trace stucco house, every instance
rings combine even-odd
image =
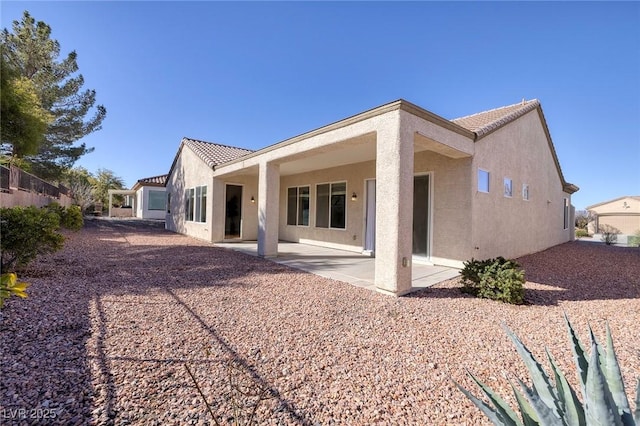
[[[136,203],[136,217],[148,219],[166,219],[166,190],[165,186],[167,175],[163,175],[139,179],[130,190],[135,191]]]
[[[183,138],[166,181],[168,201],[166,228],[212,242],[257,240],[257,253],[264,257],[278,256],[278,240],[326,246],[375,256],[375,283],[378,290],[386,294],[401,295],[411,291],[411,263],[420,262],[461,267],[464,260],[497,256],[516,257],[544,249],[573,239],[573,210],[570,195],[579,189],[564,179],[540,103],[532,100],[452,120],[448,120],[404,100],[397,100],[256,151]]]
[[[585,208],[594,215],[594,221],[589,224],[589,233],[596,234],[602,225],[609,225],[619,230],[624,235],[633,235],[640,231],[640,196],[624,196],[615,199],[595,204]]]
[[[146,219],[160,219],[164,220],[166,217],[166,206],[167,198],[165,185],[167,174],[139,179],[130,190],[109,190],[109,217],[134,217]],[[113,195],[122,195],[125,199],[124,207],[115,207],[113,204]]]

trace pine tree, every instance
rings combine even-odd
[[[1,104],[0,127],[0,150],[3,155],[10,156],[13,160],[37,153],[48,125],[52,120],[51,116],[41,105],[36,88],[30,80],[21,76],[1,60],[0,91]]]
[[[107,110],[101,105],[96,105],[96,90],[83,90],[84,78],[78,73],[77,54],[73,51],[60,61],[60,46],[57,40],[51,39],[51,28],[45,22],[37,21],[25,10],[22,20],[13,22],[13,32],[4,29],[0,36],[4,62],[21,76],[32,82],[43,108],[51,114],[52,120],[49,124],[36,154],[24,156],[26,160],[31,163],[32,172],[45,179],[58,180],[64,171],[72,166],[79,157],[93,151],[84,144],[74,145],[81,138],[100,129]]]

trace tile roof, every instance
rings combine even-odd
[[[200,157],[210,168],[236,159],[253,152],[252,150],[240,148],[214,143],[202,141],[184,137],[181,142],[186,146],[190,147],[198,157]]]
[[[519,103],[490,110],[455,119],[451,120],[454,123],[475,133],[479,139],[488,134],[523,115],[537,108],[540,104],[537,99],[526,101],[524,100]]]
[[[140,179],[136,182],[142,185],[153,185],[164,186],[168,176],[169,175],[166,174],[162,175],[145,178]]]

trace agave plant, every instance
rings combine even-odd
[[[590,327],[591,353],[589,357],[565,314],[565,319],[579,379],[582,402],[578,397],[576,392],[569,384],[548,350],[545,350],[554,376],[553,382],[541,365],[513,332],[504,325],[503,326],[525,364],[531,376],[532,387],[528,387],[523,381],[517,378],[521,392],[510,381],[520,412],[520,417],[499,395],[469,372],[468,373],[490,401],[491,405],[476,397],[457,383],[456,385],[495,425],[562,425],[567,426],[580,425],[627,426],[640,425],[640,378],[637,379],[637,391],[635,401],[635,412],[631,412],[608,324],[606,328],[606,351],[598,343]]]

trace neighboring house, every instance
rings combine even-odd
[[[594,215],[594,221],[589,224],[589,232],[593,234],[598,233],[601,227],[605,225],[611,226],[617,229],[624,235],[633,235],[640,231],[640,196],[625,196],[589,206],[586,209]]]
[[[167,208],[167,197],[165,185],[167,175],[161,175],[152,177],[140,179],[136,182],[130,190],[109,190],[109,217],[135,217],[145,219],[165,219]],[[113,205],[113,195],[120,195],[124,197],[125,201],[122,207],[117,207]]]
[[[258,254],[265,257],[276,256],[279,240],[319,245],[375,255],[375,283],[379,291],[400,296],[411,290],[411,261],[462,267],[462,261],[500,256],[515,257],[542,250],[572,239],[574,217],[570,195],[579,189],[564,179],[540,104],[536,99],[453,120],[448,120],[403,100],[398,100],[253,152],[248,150],[183,138],[165,183],[170,201],[166,222],[167,229],[213,242],[256,239]]]
[[[166,204],[167,198],[165,185],[167,174],[163,175],[140,179],[135,183],[131,189],[135,191],[136,207],[136,217],[147,219],[165,219],[166,215]]]

